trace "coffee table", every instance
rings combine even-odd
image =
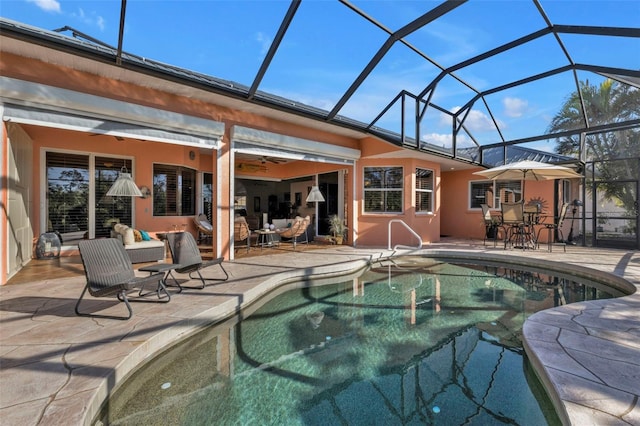
[[[274,240],[274,235],[277,235],[276,231],[263,229],[259,229],[254,232],[258,234],[257,245],[260,245],[261,249],[266,246],[270,247],[279,245],[278,241]]]
[[[175,264],[159,263],[157,264],[149,265],[138,269],[139,271],[148,272],[151,274],[161,272],[165,273],[162,281],[165,287],[170,285],[167,282],[167,278],[171,277],[175,283],[175,287],[178,287],[178,293],[182,292],[183,289],[180,284],[172,273],[172,271],[182,266],[179,264]],[[140,291],[140,296],[142,296],[142,288]]]

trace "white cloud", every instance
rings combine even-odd
[[[61,12],[61,8],[59,2],[55,0],[27,0],[27,2],[32,3],[33,3],[38,7],[43,10],[49,12],[57,12],[57,13]]]
[[[445,148],[452,148],[453,143],[452,140],[452,134],[431,133],[429,134],[423,134],[421,138],[422,141],[427,143]],[[471,140],[468,136],[460,134],[457,138],[457,147],[460,148],[471,146],[473,145]]]
[[[103,31],[104,31],[105,27],[105,21],[103,17],[99,16],[98,16],[96,20],[96,23],[100,30]]]
[[[256,40],[261,46],[260,53],[263,57],[264,56],[266,55],[269,49],[272,42],[272,39],[267,36],[263,33],[259,31],[256,35]]]
[[[496,129],[495,125],[489,116],[482,112],[477,110],[471,110],[469,114],[465,117],[464,126],[471,131],[481,132],[486,131],[492,131]],[[441,113],[440,116],[441,117],[440,122],[441,125],[451,126],[451,116]],[[501,129],[504,129],[508,126],[504,123],[499,120],[495,120]],[[461,107],[455,107],[450,110],[453,113],[457,112]],[[464,114],[463,114],[458,118],[463,118]]]
[[[528,102],[522,99],[509,97],[503,98],[503,105],[505,109],[505,114],[510,117],[516,118],[520,117],[527,111],[528,107]]]
[[[76,19],[87,25],[97,27],[100,31],[104,31],[106,25],[106,21],[102,16],[98,15],[94,12],[86,13],[82,8],[78,8],[78,11],[70,14],[71,17]]]

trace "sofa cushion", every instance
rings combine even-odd
[[[284,229],[290,226],[291,220],[292,219],[272,219],[272,223],[276,229]]]

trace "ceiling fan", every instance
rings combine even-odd
[[[274,164],[279,164],[283,162],[285,162],[285,160],[280,158],[275,157],[263,156],[261,158],[261,162],[262,164],[266,164],[266,162],[270,162]]]

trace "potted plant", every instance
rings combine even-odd
[[[338,244],[342,244],[347,230],[348,229],[341,218],[337,215],[332,215],[328,220],[329,226],[329,230],[333,236],[332,239]]]
[[[486,237],[489,239],[493,239],[497,237],[498,227],[499,229],[500,222],[498,218],[492,218],[491,222],[490,223],[486,223]]]

